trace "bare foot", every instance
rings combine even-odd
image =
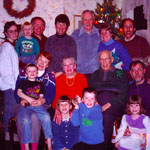
[[[29,144],[25,144],[25,150],[31,150],[29,148]]]
[[[48,150],[52,150],[52,145],[51,147],[52,143],[51,145],[51,139],[49,137],[46,142],[48,146]]]

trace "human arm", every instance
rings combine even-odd
[[[37,40],[35,39],[34,38],[34,43],[35,43],[34,47],[36,55],[37,56],[39,54],[40,50],[39,44]]]
[[[16,43],[15,48],[15,49],[17,53],[19,58],[21,55],[21,39],[19,38]]]

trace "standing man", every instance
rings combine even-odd
[[[33,26],[33,32],[32,37],[33,37],[38,41],[40,48],[40,52],[44,51],[44,49],[45,43],[47,39],[46,35],[45,37],[43,33],[45,29],[45,22],[43,18],[39,17],[35,17],[31,19],[31,23]]]
[[[99,55],[99,60],[101,68],[93,73],[89,82],[90,86],[95,88],[97,90],[98,94],[98,102],[102,107],[103,115],[104,135],[105,140],[106,150],[110,150],[112,149],[111,138],[112,140],[113,127],[114,121],[123,114],[124,107],[128,98],[128,81],[126,76],[122,70],[116,69],[116,68],[112,66],[113,60],[113,58],[110,51],[106,50],[103,50]]]
[[[150,116],[150,84],[148,84],[146,79],[145,78],[145,71],[146,73],[145,65],[144,63],[138,60],[131,62],[130,67],[130,73],[132,77],[133,81],[134,79],[134,83],[132,83],[129,87],[129,96],[131,96],[135,94],[141,96],[142,98],[144,107],[146,111],[146,115]]]
[[[66,33],[70,24],[70,22],[68,16],[64,14],[60,14],[55,18],[55,22],[56,34],[53,35],[49,37],[46,43],[45,47],[45,51],[49,52],[52,56],[52,62],[49,68],[48,67],[48,71],[56,73],[55,74],[55,77],[57,72],[61,72],[62,70],[62,68],[61,63],[64,57],[74,57],[76,60],[77,56],[76,45],[74,39]]]
[[[150,59],[150,47],[146,39],[142,37],[135,34],[136,30],[133,19],[127,18],[123,20],[123,24],[124,38],[121,40],[120,41],[128,50],[130,56],[132,60],[140,60],[146,64],[146,71],[147,69],[146,76],[148,76],[150,79],[150,67],[148,59]]]
[[[75,39],[77,47],[77,70],[78,72],[86,75],[87,79],[89,79],[92,73],[99,68],[98,55],[98,47],[101,40],[100,39],[99,33],[98,29],[97,29],[93,26],[94,24],[94,15],[93,11],[89,10],[84,10],[82,14],[82,18],[81,16],[83,26],[81,28],[77,29],[73,32],[71,36]]]

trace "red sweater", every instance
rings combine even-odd
[[[55,108],[56,108],[56,104],[60,96],[65,95],[69,96],[72,100],[76,95],[79,95],[81,98],[82,94],[82,90],[89,85],[88,84],[86,77],[83,74],[77,73],[74,78],[75,79],[71,78],[72,79],[66,79],[66,75],[64,74],[60,75],[57,79],[56,77],[56,95],[54,100],[52,104],[52,107]],[[68,86],[67,81],[69,82],[70,80],[70,84]],[[74,85],[71,85],[72,84]]]

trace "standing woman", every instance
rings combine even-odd
[[[16,81],[19,73],[18,58],[18,56],[14,48],[15,44],[16,39],[17,41],[18,35],[18,29],[16,23],[13,21],[9,21],[11,22],[6,22],[4,26],[5,41],[4,42],[1,46],[0,51],[0,61],[1,59],[0,68],[0,91],[1,89],[4,93],[4,126],[5,136],[5,140],[9,140],[8,123],[10,118],[13,117],[13,112],[16,101],[14,97],[14,93]]]

